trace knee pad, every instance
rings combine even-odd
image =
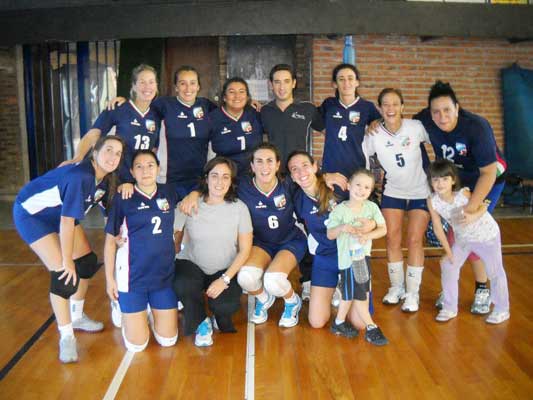
[[[290,283],[287,278],[288,276],[287,274],[279,272],[266,272],[264,276],[264,286],[267,292],[268,292],[276,297],[282,297],[286,295],[290,291],[292,287]]]
[[[79,278],[84,279],[91,279],[100,268],[102,264],[98,262],[96,254],[92,252],[88,254],[75,260],[74,261]]]
[[[237,276],[237,281],[241,288],[249,292],[258,291],[262,286],[261,279],[264,271],[260,268],[252,266],[242,266]]]
[[[163,347],[169,347],[175,345],[177,341],[178,337],[178,333],[176,331],[176,335],[170,338],[161,336],[157,333],[155,329],[152,329],[153,334],[157,342]]]
[[[144,344],[138,345],[132,343],[128,341],[126,337],[124,328],[122,328],[122,334],[125,346],[127,350],[134,353],[141,352],[147,347],[149,341],[149,337]]]
[[[79,283],[79,279],[76,280],[76,285],[72,284],[72,278],[66,286],[65,284],[65,278],[59,281],[59,277],[63,274],[64,271],[51,271],[50,293],[57,295],[67,300],[77,291]]]

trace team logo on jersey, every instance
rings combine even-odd
[[[411,142],[410,143],[410,138],[408,137],[402,137],[401,140],[401,145],[404,149],[405,148],[409,147]]]
[[[256,209],[260,209],[267,208],[267,206],[263,203],[261,202],[263,201],[259,201],[257,205],[255,207]]]
[[[165,198],[159,198],[157,199],[156,200],[157,205],[161,211],[167,211],[170,209],[170,205],[167,199]]]
[[[253,128],[252,127],[251,123],[248,121],[242,121],[241,123],[241,127],[244,133],[245,132],[247,134],[251,133]]]
[[[467,154],[467,148],[465,144],[464,143],[456,142],[455,146],[457,151],[459,155],[464,156],[468,155]]]
[[[286,205],[286,199],[284,194],[280,194],[282,195],[275,196],[273,200],[275,205],[278,209],[283,209]]]
[[[293,112],[291,116],[291,118],[295,119],[299,119],[304,120],[306,119],[304,115],[300,114],[296,113],[298,112]]]
[[[319,211],[317,207],[313,205],[313,206],[310,212],[308,213],[312,215],[318,213],[318,211]]]
[[[136,126],[141,126],[141,124],[137,121],[136,117],[130,124]]]
[[[342,115],[338,112],[340,111],[337,111],[336,114],[332,115],[332,118],[338,119],[342,119]]]
[[[148,132],[155,132],[156,128],[156,126],[155,121],[148,119],[145,120],[145,125]]]
[[[226,127],[224,127],[222,131],[220,133],[223,135],[231,132],[231,129],[229,129]]]
[[[178,114],[177,118],[182,119],[187,119],[187,116],[182,110],[179,115]]]
[[[360,112],[358,111],[350,111],[349,113],[349,117],[350,123],[355,125],[356,124],[360,121]]]
[[[193,108],[193,116],[197,119],[203,119],[204,117],[204,112],[202,107],[197,107]]]
[[[138,210],[149,209],[150,207],[143,202],[142,201],[137,209]]]
[[[100,201],[103,197],[105,195],[106,191],[102,189],[98,189],[95,191],[94,198],[94,202],[96,203]]]
[[[389,141],[391,140],[387,140],[387,142],[385,146],[385,147],[389,148],[387,147],[392,147],[395,145],[391,142]]]
[[[85,200],[86,203],[92,203],[92,196],[89,194],[87,198]]]

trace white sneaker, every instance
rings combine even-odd
[[[387,294],[383,297],[382,302],[385,304],[394,305],[399,303],[401,299],[404,299],[406,295],[405,290],[403,286],[393,286],[388,289],[388,290]]]
[[[509,311],[505,311],[501,312],[494,311],[486,318],[486,322],[492,324],[499,324],[509,319],[510,317],[510,313]]]
[[[471,307],[471,313],[476,314],[488,314],[490,311],[490,306],[491,302],[490,295],[490,289],[477,289],[475,293],[474,301]]]
[[[271,295],[270,293],[266,292],[268,297],[264,304],[255,297],[255,309],[254,313],[251,318],[251,322],[257,324],[261,324],[267,321],[268,317],[268,310],[273,304],[275,300],[275,296]]]
[[[279,321],[279,326],[288,328],[293,327],[298,324],[299,318],[299,313],[302,307],[302,301],[300,297],[296,295],[297,299],[296,303],[289,303],[285,302],[285,306],[284,311],[280,320]]]
[[[77,344],[76,339],[73,335],[68,335],[60,339],[59,346],[59,358],[61,362],[66,363],[78,362]]]
[[[207,347],[212,345],[213,341],[212,337],[213,331],[211,324],[211,321],[208,317],[201,322],[196,331],[195,342],[196,347]]]
[[[457,312],[453,312],[445,309],[441,309],[435,319],[440,322],[445,322],[456,317],[457,316]]]
[[[84,312],[81,318],[71,322],[74,330],[80,330],[88,332],[98,332],[103,330],[104,326],[102,322],[91,320]]]
[[[417,293],[413,293],[410,292],[406,293],[404,302],[401,307],[402,311],[407,312],[414,312],[418,311],[419,307],[419,294]]]
[[[304,301],[308,301],[310,300],[311,290],[311,281],[306,281],[302,283],[302,288],[301,299]]]
[[[342,295],[340,289],[337,287],[332,297],[331,305],[336,308],[338,308],[342,299]]]
[[[122,315],[119,303],[120,302],[113,300],[110,301],[111,311],[111,316],[112,322],[115,327],[120,328],[122,327],[122,321],[121,319]]]

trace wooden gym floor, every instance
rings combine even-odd
[[[314,330],[307,323],[307,305],[302,309],[299,326],[281,330],[277,325],[283,305],[279,299],[272,309],[268,323],[256,327],[247,324],[248,298],[242,295],[242,310],[235,318],[238,334],[215,334],[213,347],[196,348],[191,337],[180,337],[175,347],[162,349],[152,337],[145,352],[133,355],[124,351],[120,331],[111,324],[102,268],[91,283],[85,309],[92,318],[106,322],[104,331],[96,334],[77,333],[80,362],[63,366],[57,358],[58,333],[48,300],[49,277],[36,257],[11,228],[0,231],[0,399],[243,399],[356,399],[527,399],[533,390],[533,219],[503,219],[499,222],[503,233],[504,257],[511,297],[511,320],[497,326],[486,325],[483,317],[471,315],[469,308],[473,295],[473,279],[469,266],[463,269],[460,285],[460,311],[457,318],[447,323],[436,323],[434,303],[440,289],[437,251],[429,250],[421,293],[421,310],[415,314],[403,314],[398,306],[384,306],[380,300],[388,286],[383,239],[374,244],[373,267],[376,320],[390,341],[390,345],[380,348],[367,344],[362,337],[352,340],[333,336],[328,329]],[[95,229],[87,231],[93,246],[101,257],[103,232]]]

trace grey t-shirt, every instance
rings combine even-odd
[[[191,216],[187,216],[176,209],[174,230],[183,231],[184,226],[189,239],[185,244],[184,248],[176,257],[180,259],[188,259],[200,267],[204,273],[210,275],[228,268],[234,260],[238,250],[238,234],[243,233],[248,233],[253,231],[250,214],[247,207],[242,201],[226,202],[216,205],[209,205],[200,200],[198,213]]]

